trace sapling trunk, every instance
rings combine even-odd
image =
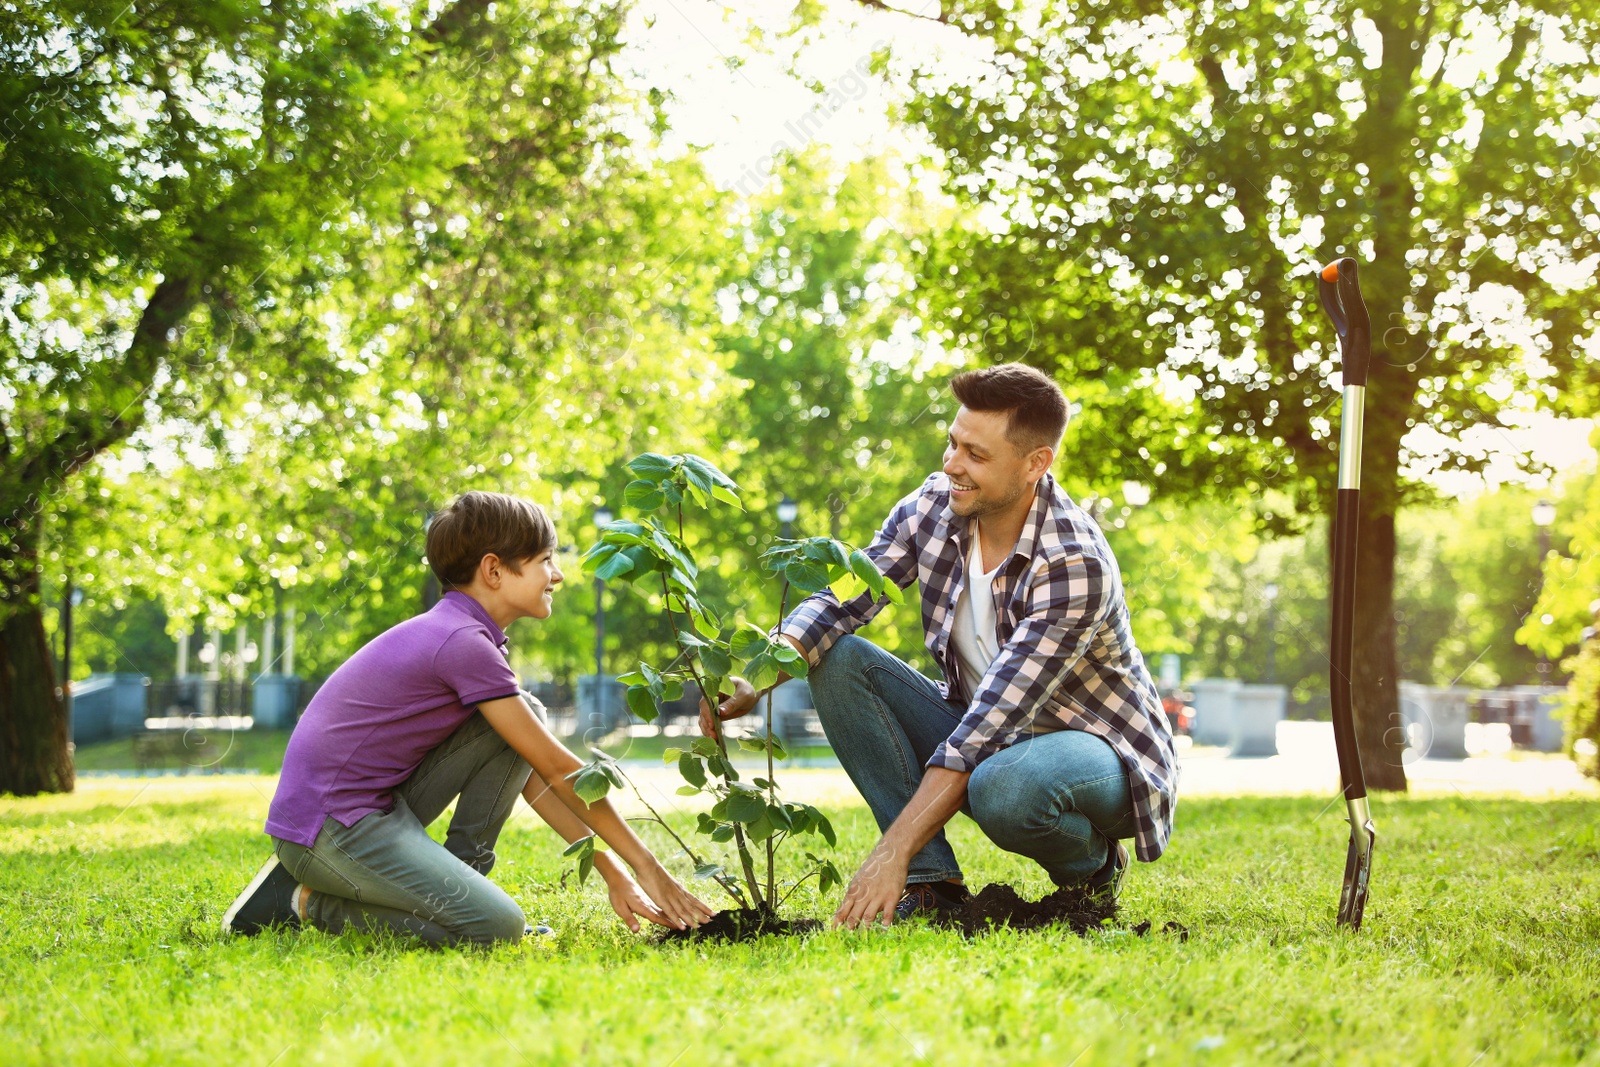
[[[769,804],[776,806],[778,801],[775,780],[774,731],[773,702],[775,685],[768,689],[766,696],[766,737],[765,746],[767,761],[767,775]],[[777,905],[775,875],[776,833],[768,837],[765,843],[767,856],[767,900],[776,909]],[[786,578],[781,589],[779,618],[780,626],[786,615],[787,596],[791,585]]]
[[[686,657],[690,671],[703,697],[712,709],[713,737],[726,767],[732,767],[726,744],[720,716],[716,713],[715,706],[718,694],[710,691],[695,664],[694,658],[678,637],[678,630],[672,619],[671,593],[666,574],[662,573],[664,605],[675,642]],[[757,876],[741,824],[734,820],[732,824],[736,847],[745,881],[757,908],[762,908],[770,901],[770,897],[763,897],[761,882]],[[676,506],[680,540],[682,540],[682,501]],[[693,625],[692,614],[689,625]]]
[[[708,865],[679,834],[675,832],[650,803],[636,783],[618,767],[618,771],[628,783],[635,795],[650,813],[650,820],[662,827],[683,850],[698,870]],[[739,891],[736,882],[723,873],[713,878],[719,885],[742,908],[748,907],[749,903]]]

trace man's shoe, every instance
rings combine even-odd
[[[538,924],[537,926],[525,923],[524,937],[536,936],[541,937],[549,937],[554,935],[553,929],[542,923]]]
[[[1089,883],[1090,894],[1096,899],[1104,903],[1116,904],[1119,895],[1122,882],[1130,862],[1129,852],[1122,842],[1118,841],[1104,868]]]
[[[274,855],[266,862],[243,892],[234,900],[222,919],[221,930],[223,934],[254,934],[270,926],[299,926],[299,920],[293,908],[293,896],[297,889],[297,883]]]
[[[902,897],[895,909],[895,921],[902,921],[918,915],[934,916],[952,911],[964,906],[970,896],[963,885],[948,881],[926,882],[908,884]]]

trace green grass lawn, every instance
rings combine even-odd
[[[1180,804],[1177,837],[1160,863],[1134,866],[1124,890],[1124,919],[1184,923],[1190,939],[1109,930],[1080,939],[1059,931],[993,934],[970,941],[920,925],[735,946],[653,946],[613,920],[597,888],[564,884],[555,838],[520,810],[502,841],[496,879],[559,936],[494,950],[419,951],[391,940],[291,932],[224,942],[215,931],[223,909],[266,853],[259,828],[272,780],[86,782],[74,796],[0,800],[0,880],[6,904],[1,952],[0,1059],[7,1063],[267,1063],[802,1064],[1389,1063],[1399,1064],[1600,1063],[1600,802],[1463,798],[1378,800],[1379,848],[1366,928],[1353,936],[1332,926],[1346,838],[1340,810],[1314,798],[1197,799]],[[973,881],[1012,880],[1036,895],[1046,888],[1036,869],[991,847],[959,816],[952,832]],[[874,838],[865,808],[835,809],[841,867],[859,857]],[[793,911],[824,916],[836,901],[802,889]]]

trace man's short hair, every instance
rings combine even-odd
[[[1058,449],[1069,419],[1069,405],[1060,387],[1047,375],[1035,368],[1021,363],[1009,362],[957,374],[950,382],[951,390],[962,405],[973,411],[1008,413],[1007,439],[1023,454],[1040,447]]]
[[[469,586],[483,557],[492,553],[499,557],[514,573],[520,573],[521,563],[556,545],[555,529],[545,510],[537,504],[508,494],[469,490],[433,516],[426,532],[426,554],[430,566],[445,589]]]

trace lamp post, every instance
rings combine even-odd
[[[1263,590],[1267,606],[1266,682],[1274,685],[1276,681],[1275,658],[1275,602],[1280,591],[1277,583],[1268,583]]]
[[[792,525],[798,514],[798,504],[785,493],[778,504],[776,510],[780,525],[780,537],[785,540],[792,538]]]
[[[1533,506],[1531,517],[1533,522],[1538,529],[1540,538],[1539,558],[1540,592],[1542,593],[1543,568],[1550,551],[1551,539],[1550,529],[1556,519],[1556,504],[1542,498]],[[1551,665],[1541,646],[1538,663],[1539,684],[1541,689],[1547,688],[1549,684],[1549,676]]]
[[[594,580],[595,598],[595,664],[596,680],[595,685],[597,710],[602,706],[602,699],[599,695],[604,678],[604,614],[603,599],[604,581],[597,574]],[[594,521],[598,529],[602,530],[613,520],[613,514],[607,506],[601,505],[594,510]]]

